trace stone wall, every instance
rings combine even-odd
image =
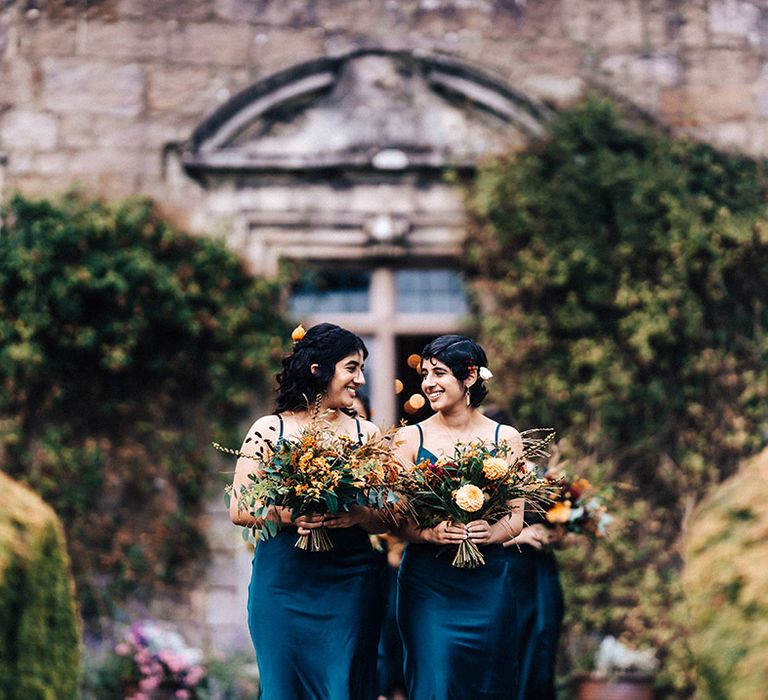
[[[743,0],[452,0],[88,0],[5,0],[0,5],[0,168],[5,189],[47,194],[60,191],[78,182],[91,192],[114,197],[139,192],[152,194],[184,225],[195,227],[194,211],[188,204],[199,197],[198,190],[175,165],[167,145],[186,140],[196,125],[231,96],[260,79],[299,62],[365,47],[412,50],[451,55],[485,70],[531,98],[566,106],[595,84],[645,110],[680,133],[755,155],[768,155],[768,17],[762,3]]]

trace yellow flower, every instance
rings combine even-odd
[[[546,519],[551,523],[566,523],[570,520],[571,508],[570,502],[566,501],[564,502],[559,502],[553,505],[546,513]]]
[[[503,459],[496,457],[488,457],[483,462],[483,472],[486,477],[491,480],[495,480],[500,479],[506,475],[508,471],[508,464]]]
[[[301,324],[292,331],[291,338],[293,342],[297,342],[301,340],[306,335],[306,331]]]
[[[460,508],[468,512],[476,512],[484,505],[484,494],[480,488],[472,484],[466,484],[457,490],[454,497],[455,501]]]

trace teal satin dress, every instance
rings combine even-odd
[[[552,551],[538,550],[527,545],[506,548],[512,583],[511,593],[517,604],[516,628],[517,646],[517,664],[519,668],[519,679],[516,692],[509,695],[509,700],[556,700],[555,673],[558,645],[564,611],[563,596],[556,558]],[[542,520],[540,516],[526,511],[526,521],[529,525]]]
[[[357,527],[328,530],[334,548],[327,552],[309,552],[296,548],[297,528],[285,527],[272,539],[258,543],[254,556],[248,599],[248,622],[259,668],[262,700],[371,700],[376,697],[376,668],[381,606],[381,575],[367,533]]]
[[[409,700],[507,700],[515,691],[517,676],[516,653],[509,654],[515,643],[516,627],[515,623],[516,607],[509,571],[508,557],[501,544],[481,547],[487,564],[471,569],[452,567],[455,548],[409,543],[405,550],[398,578],[398,620],[404,647],[404,672]],[[436,458],[420,445],[417,461]]]

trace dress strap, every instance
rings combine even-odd
[[[421,450],[423,446],[424,437],[422,428],[420,424],[416,422],[416,426],[419,432],[420,439],[419,446],[419,450]]]
[[[497,425],[495,433],[494,443],[498,445],[500,431],[501,425],[500,423],[497,423]]]
[[[358,444],[362,445],[363,443],[363,438],[360,421],[359,418],[355,417],[356,426],[357,428]]]
[[[275,415],[277,415],[279,422],[279,429],[278,440],[281,440],[283,438],[284,430],[284,422],[282,417],[279,413]]]

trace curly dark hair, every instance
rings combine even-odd
[[[368,356],[368,351],[362,339],[350,331],[330,323],[323,323],[311,327],[306,333],[303,338],[295,343],[292,352],[282,360],[282,372],[277,375],[277,391],[275,412],[299,410],[306,408],[326,389],[334,374],[336,363],[350,355],[362,350],[364,359]],[[318,364],[317,372],[313,374],[310,369],[313,364]]]
[[[441,336],[427,344],[422,351],[421,356],[422,362],[431,359],[438,360],[446,365],[460,382],[468,379],[471,366],[478,369],[487,365],[487,355],[481,346],[471,339],[460,335],[450,334]],[[469,388],[470,405],[477,407],[482,403],[488,392],[482,379],[478,376],[477,381]]]

